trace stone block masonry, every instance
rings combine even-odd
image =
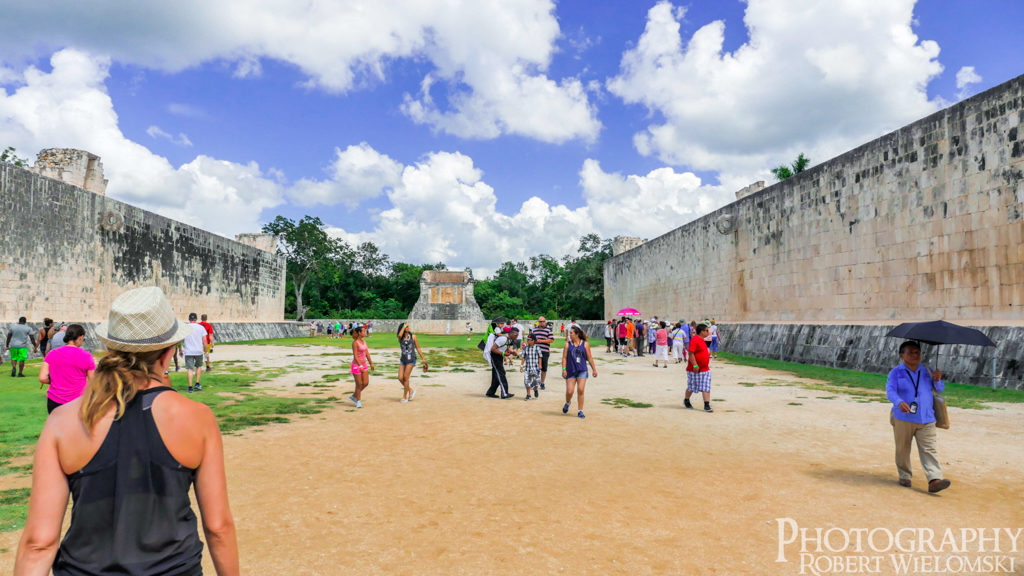
[[[285,288],[285,262],[282,257],[146,211],[84,189],[7,164],[0,164],[0,318],[5,324],[25,315],[31,322],[41,322],[45,316],[58,321],[97,322],[105,320],[112,300],[121,292],[138,286],[157,285],[165,291],[176,313],[183,318],[190,312],[208,313],[213,323],[248,322],[277,322],[283,319]]]
[[[770,323],[864,325],[886,326],[902,322],[941,319],[962,324],[988,326],[1024,324],[1024,79],[1023,75],[741,199],[699,219],[607,260],[604,270],[606,316],[625,306],[673,318],[714,317],[725,324]]]

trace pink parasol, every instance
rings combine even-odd
[[[625,308],[618,311],[614,316],[639,316],[641,315],[639,311],[633,308]]]

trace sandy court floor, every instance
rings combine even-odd
[[[915,453],[913,489],[897,486],[887,405],[784,384],[798,381],[787,374],[713,362],[713,415],[681,408],[686,379],[680,366],[653,368],[646,358],[625,360],[599,352],[599,377],[587,383],[586,421],[561,413],[565,389],[555,371],[539,401],[524,402],[520,373],[510,374],[516,399],[499,400],[482,397],[490,378],[485,371],[413,373],[420,392],[412,403],[400,404],[401,388],[393,377],[374,375],[360,411],[343,402],[321,414],[225,438],[230,497],[237,524],[243,571],[248,574],[800,574],[799,545],[786,547],[789,563],[779,563],[779,518],[788,518],[805,528],[1002,528],[1024,528],[1024,405],[1000,405],[985,411],[950,410],[954,429],[939,432],[939,456],[953,488],[930,496]],[[272,386],[290,388],[347,366],[348,357],[320,356],[324,348],[223,346],[218,359],[248,360],[264,366],[299,366],[297,371],[275,380]],[[0,535],[0,571],[11,572],[18,533]],[[331,389],[294,388],[295,393],[345,397],[353,387],[349,378]],[[614,396],[655,405],[650,408],[615,408],[600,401]],[[1024,536],[1015,552],[1004,551],[1024,574]],[[394,350],[375,352],[377,363],[394,363]],[[880,574],[893,573],[891,565],[882,564]]]

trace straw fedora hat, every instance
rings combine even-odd
[[[182,323],[176,318],[172,308],[163,291],[157,287],[145,287],[126,291],[118,296],[111,305],[107,321],[98,325],[95,333],[108,349],[129,352],[144,352],[162,349],[182,341],[194,329],[188,324]]]

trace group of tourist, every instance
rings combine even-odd
[[[698,325],[697,321],[686,322],[682,319],[674,323],[665,322],[654,316],[651,320],[645,321],[628,317],[624,317],[607,321],[604,334],[606,341],[607,352],[612,352],[613,346],[617,353],[624,357],[654,355],[656,367],[659,360],[664,361],[667,368],[669,349],[676,364],[685,361],[685,348],[695,333]],[[701,322],[709,328],[709,335],[704,339],[713,357],[717,357],[720,341],[716,321],[712,319]]]
[[[44,319],[43,327],[36,331],[28,325],[26,317],[20,317],[17,322],[9,327],[5,343],[11,357],[11,377],[25,377],[24,367],[28,357],[28,346],[31,341],[33,352],[43,357],[38,378],[42,388],[46,388],[47,410],[50,414],[58,407],[78,398],[83,392],[96,367],[92,354],[83,347],[85,341],[86,331],[84,325],[64,322],[57,323],[49,318]],[[214,344],[213,327],[207,320],[207,315],[203,314],[200,319],[193,312],[189,317],[190,334],[181,342],[176,344],[172,357],[177,370],[178,357],[183,355],[188,373],[188,393],[203,389],[199,379],[205,364],[206,370],[211,370],[210,357]],[[0,364],[4,355],[0,354]]]
[[[355,326],[361,326],[364,330],[364,337],[368,336],[372,333],[373,325],[373,321],[365,322],[353,321],[346,323],[339,320],[328,320],[325,322],[321,320],[310,321],[308,328],[310,337],[322,337],[326,336],[327,339],[338,339],[342,338],[347,334],[351,334]]]
[[[362,397],[363,393],[370,383],[370,373],[376,369],[366,339],[368,334],[366,325],[354,323],[348,328],[353,339],[352,348],[352,359],[349,369],[354,378],[355,389],[349,399],[356,408],[363,408]],[[411,385],[411,374],[418,360],[422,358],[423,370],[428,371],[429,367],[418,341],[409,324],[402,322],[396,332],[400,350],[398,380],[403,388],[403,395],[400,402],[405,403],[412,401],[415,397],[417,390]]]

